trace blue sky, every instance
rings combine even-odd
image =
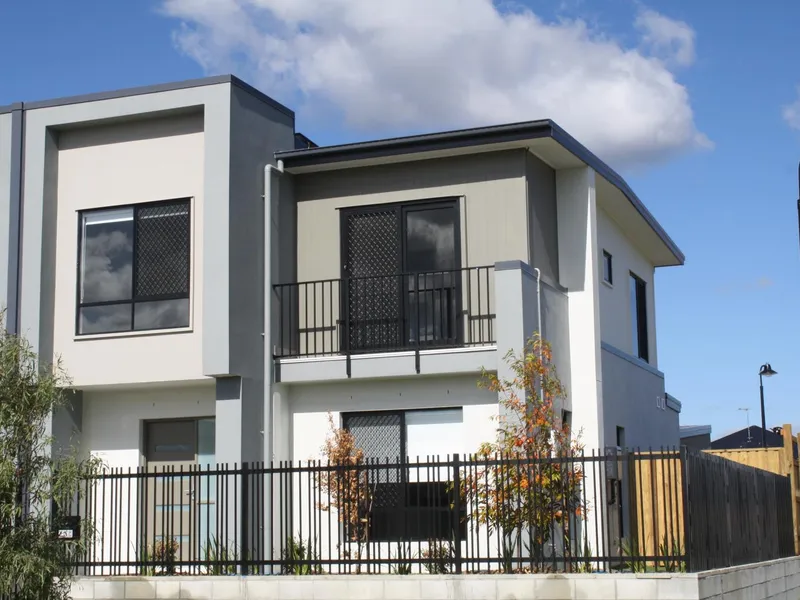
[[[797,102],[800,69],[795,42],[800,3],[785,0],[773,2],[769,11],[759,4],[685,0],[565,0],[559,4],[543,0],[492,5],[484,0],[441,0],[436,9],[416,10],[421,0],[374,2],[351,10],[360,0],[292,0],[201,0],[77,1],[5,2],[0,21],[0,105],[195,77],[232,71],[298,110],[298,128],[319,143],[334,143],[399,133],[551,116],[620,170],[688,257],[684,267],[659,270],[656,284],[659,366],[666,374],[668,391],[684,403],[683,424],[712,423],[716,436],[745,425],[744,408],[748,406],[752,423],[758,422],[758,367],[768,360],[779,373],[766,384],[768,425],[790,422],[800,426],[800,341],[796,304],[800,294],[800,252],[796,206],[800,134],[783,108]]]

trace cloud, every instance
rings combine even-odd
[[[741,281],[720,286],[715,289],[717,293],[724,295],[738,294],[748,292],[752,292],[766,289],[774,286],[775,281],[768,277],[761,277],[755,280],[745,281]]]
[[[546,21],[527,8],[504,2],[501,7],[489,0],[259,0],[162,0],[161,12],[181,22],[174,32],[175,45],[209,72],[237,72],[269,93],[298,108],[301,115],[335,114],[351,129],[360,129],[369,135],[463,127],[552,118],[608,161],[631,164],[661,159],[692,148],[712,145],[696,128],[687,89],[677,81],[670,65],[686,66],[694,55],[694,33],[689,26],[645,9],[636,19],[641,37],[632,48],[577,19]]]
[[[782,113],[783,118],[790,128],[800,130],[800,86],[798,86],[796,92],[798,97],[791,103],[783,106]]]
[[[680,66],[689,66],[695,62],[695,50],[694,46],[695,34],[694,30],[685,22],[674,20],[650,9],[642,9],[635,20],[635,25],[642,33],[642,41],[654,54],[669,63]]]

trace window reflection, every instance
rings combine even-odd
[[[97,211],[83,215],[82,282],[81,301],[85,303],[131,299],[132,289],[133,237],[133,209],[116,209],[105,211]]]

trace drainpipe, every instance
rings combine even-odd
[[[274,460],[273,429],[273,417],[272,386],[274,379],[274,364],[271,327],[272,323],[272,299],[273,295],[272,284],[272,229],[271,225],[272,217],[272,193],[273,183],[284,171],[283,161],[278,161],[277,166],[269,164],[265,167],[264,190],[264,319],[264,382],[265,402],[267,403],[266,420],[263,431],[265,462]]]
[[[537,286],[537,330],[540,337],[539,358],[541,364],[543,357],[541,343],[543,341],[542,330],[541,301],[541,273],[539,268],[534,267],[533,270],[536,276]],[[540,400],[543,404],[544,400],[543,380],[540,380]]]

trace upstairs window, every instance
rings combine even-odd
[[[630,273],[630,305],[632,325],[632,342],[633,354],[646,362],[649,362],[648,341],[647,316],[646,299],[646,283],[634,274]]]
[[[190,199],[182,199],[81,212],[79,216],[78,308],[76,318],[77,334],[93,334],[189,327],[190,267]]]
[[[613,285],[613,262],[612,255],[608,252],[604,250],[603,253],[603,281],[610,285]]]

